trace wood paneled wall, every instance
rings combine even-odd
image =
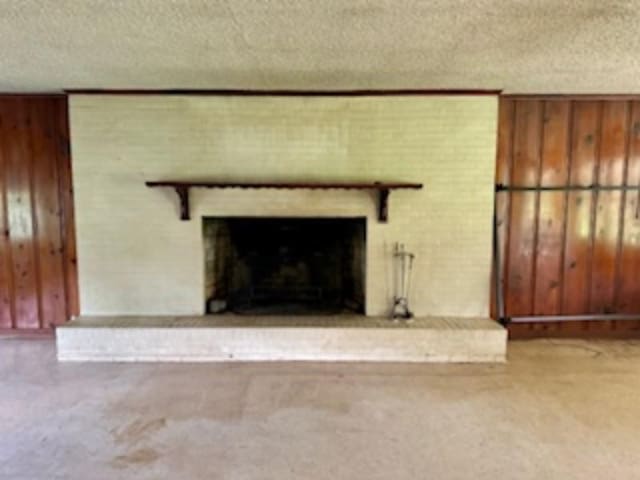
[[[590,191],[534,191],[497,193],[497,214],[506,316],[579,314],[640,313],[640,195],[638,190]],[[626,99],[607,100],[502,97],[500,107],[497,170],[497,183],[514,186],[619,185],[639,186],[640,182],[640,100]],[[640,333],[640,321],[573,322],[510,325],[510,334],[516,337],[539,336],[629,336]]]
[[[62,323],[78,311],[77,277],[67,110],[67,98],[60,96],[0,96],[0,329],[45,329]]]

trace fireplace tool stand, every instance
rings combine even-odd
[[[414,316],[409,307],[409,299],[410,285],[414,256],[414,254],[406,251],[404,244],[396,243],[394,249],[393,258],[394,256],[395,291],[394,300],[391,317],[394,321],[400,319],[407,320],[412,319]]]

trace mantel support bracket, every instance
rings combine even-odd
[[[382,223],[388,223],[388,201],[390,190],[382,188],[378,190],[378,221]]]
[[[190,204],[189,193],[190,187],[181,185],[174,187],[177,194],[179,198],[180,204],[180,220],[185,221],[190,220]]]

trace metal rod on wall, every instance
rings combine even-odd
[[[579,315],[558,315],[536,316],[516,316],[507,318],[508,323],[529,323],[533,322],[537,323],[544,322],[581,321],[600,321],[623,320],[640,320],[640,314],[581,314]]]
[[[496,192],[509,192],[530,191],[534,192],[553,191],[617,191],[636,190],[640,191],[640,186],[624,185],[575,185],[553,186],[510,186],[502,184],[496,184],[495,189]]]

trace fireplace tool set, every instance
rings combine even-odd
[[[395,291],[394,300],[391,317],[394,320],[402,319],[409,320],[414,316],[409,307],[409,300],[410,284],[414,257],[414,254],[406,251],[404,244],[396,243],[394,247],[394,251],[393,255],[394,261],[394,287]]]

